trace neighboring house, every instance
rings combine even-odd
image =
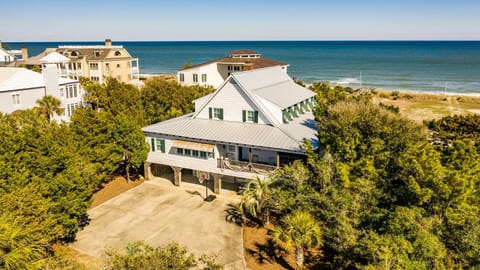
[[[1,39],[0,42],[0,65],[5,65],[15,61],[15,56],[12,52],[5,49],[4,49],[2,45],[3,45]]]
[[[193,176],[214,179],[214,192],[220,192],[222,180],[230,183],[258,177],[263,178],[277,168],[294,160],[306,158],[300,146],[304,138],[311,141],[315,147],[318,143],[316,136],[317,131],[312,110],[315,103],[315,93],[295,83],[280,66],[242,72],[232,73],[214,93],[195,100],[195,113],[189,114],[142,128],[151,147],[145,166],[145,175],[148,179],[173,169],[175,185],[180,185],[183,172]]]
[[[286,74],[287,70],[288,64],[281,62],[261,57],[260,53],[248,50],[237,50],[229,53],[228,57],[218,59],[182,69],[177,72],[177,81],[183,85],[193,85],[197,84],[202,85],[210,85],[216,88],[221,85],[226,78],[231,74],[235,72],[251,70],[261,68],[276,66],[280,66]]]
[[[113,45],[111,39],[106,39],[104,45],[67,45],[56,48],[48,48],[43,52],[36,56],[28,58],[28,52],[24,51],[24,61],[17,61],[16,66],[25,65],[28,67],[32,67],[36,65],[40,66],[43,64],[42,59],[53,52],[55,52],[69,59],[69,63],[61,62],[60,68],[66,72],[68,77],[74,79],[78,79],[82,76],[101,83],[105,82],[106,78],[112,77],[122,82],[140,85],[139,74],[139,69],[138,58],[133,58],[123,46]]]
[[[46,95],[53,96],[60,100],[65,112],[61,115],[54,115],[53,119],[60,121],[69,121],[74,110],[82,105],[82,100],[83,92],[78,81],[65,78],[59,78],[56,66],[51,64],[45,64],[41,74],[24,68],[4,67],[0,67],[0,112],[7,113],[11,113],[18,110],[29,109],[39,106],[35,102]]]

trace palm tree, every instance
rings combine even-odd
[[[247,184],[239,207],[241,211],[247,212],[249,214],[254,217],[258,217],[260,214],[260,219],[264,226],[268,224],[270,219],[270,212],[273,207],[272,193],[270,186],[272,182],[270,179],[266,179],[262,180],[257,177],[256,179],[250,180]]]
[[[321,237],[322,237],[320,228],[314,217],[310,213],[303,211],[299,211],[297,210],[285,217],[282,221],[282,227],[275,227],[272,234],[274,241],[278,242],[280,240],[284,242],[287,248],[293,247],[295,250],[295,256],[297,269],[303,269],[304,257],[304,250],[313,247],[317,247],[321,245]]]
[[[42,99],[37,100],[36,102],[39,107],[41,113],[45,115],[47,119],[49,123],[55,112],[55,114],[59,115],[63,113],[64,109],[60,107],[61,105],[61,101],[54,97],[49,95],[45,95]]]
[[[19,223],[4,215],[0,217],[0,269],[5,269],[9,270],[18,269],[28,269],[32,266],[39,263],[39,260],[45,256],[45,250],[41,244],[34,238],[34,235],[31,230],[27,229]]]

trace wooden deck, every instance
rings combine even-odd
[[[226,168],[220,168],[217,163],[217,159],[203,159],[178,155],[174,155],[157,152],[150,152],[147,159],[147,163],[164,165],[178,167],[195,170],[230,176],[240,178],[249,179],[253,179],[257,177],[263,179],[272,171],[267,171],[257,170],[257,172],[253,171],[245,171]]]

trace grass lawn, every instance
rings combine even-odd
[[[480,113],[480,97],[464,96],[460,96],[440,94],[412,93],[403,93],[396,91],[372,91],[374,94],[373,103],[382,103],[388,105],[393,105],[399,107],[401,114],[415,121],[420,122],[427,120],[437,119],[449,115],[457,114]]]

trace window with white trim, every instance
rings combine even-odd
[[[198,82],[198,74],[193,74],[193,82]]]
[[[12,97],[13,101],[13,105],[19,105],[20,103],[20,94],[13,94]]]
[[[184,82],[184,75],[185,74],[181,73],[179,75],[179,80],[180,82]]]
[[[203,83],[207,82],[207,74],[202,74],[201,79],[202,77],[202,82],[205,82]]]

